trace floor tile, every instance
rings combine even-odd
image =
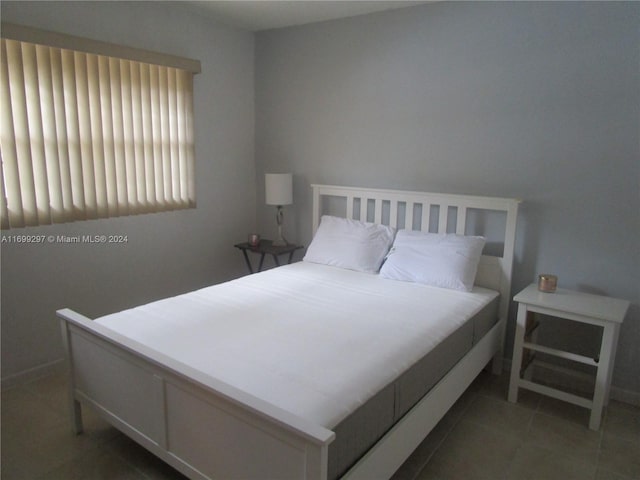
[[[504,433],[518,436],[521,440],[526,435],[535,412],[534,411],[506,401],[493,399],[479,394],[466,411],[463,418],[468,421],[478,423],[498,430]]]
[[[454,428],[432,457],[425,467],[416,478],[420,480],[437,479],[441,480],[476,479],[493,479],[502,478],[506,472],[509,465],[522,442],[517,436],[502,433],[498,428],[492,428],[468,421],[464,417]]]
[[[47,402],[51,408],[55,409],[60,415],[68,416],[69,394],[69,381],[67,375],[63,373],[57,373],[31,381],[25,384],[23,387],[38,398]]]
[[[111,452],[97,449],[87,454],[74,460],[65,463],[59,467],[48,472],[37,480],[143,480],[146,478],[143,474]]]
[[[586,464],[582,462],[576,462],[573,458],[553,450],[529,444],[524,446],[518,450],[512,463],[509,468],[505,478],[507,480],[595,480],[596,467],[595,464]]]
[[[509,376],[507,371],[500,375],[494,375],[487,372],[481,372],[486,375],[484,376],[478,387],[478,393],[482,395],[500,400],[506,400],[508,396],[509,384]],[[524,389],[519,389],[517,405],[536,410],[541,397],[542,396],[534,392]]]
[[[66,417],[54,409],[43,400],[23,389],[16,388],[2,393],[2,437],[4,441],[6,437],[22,438],[29,439],[39,435],[44,431],[65,424],[67,421]]]
[[[603,424],[603,428],[605,433],[619,437],[632,442],[640,443],[640,408],[618,402],[612,401],[607,408]]]
[[[640,479],[640,445],[636,442],[626,440],[623,438],[604,433],[601,444],[601,450],[599,460],[599,466],[605,470],[624,476],[636,479]]]
[[[0,459],[0,477],[3,480],[24,480],[37,478],[49,470],[52,466],[50,458],[46,457],[44,453],[37,451],[30,451],[14,440],[5,440],[3,437]]]
[[[595,480],[636,480],[638,479],[633,479],[629,477],[623,476],[607,470],[600,468],[597,469]]]
[[[59,467],[65,463],[82,457],[87,454],[90,450],[97,449],[110,437],[111,427],[98,429],[88,428],[84,434],[78,435],[74,434],[68,422],[62,422],[52,426],[41,425],[39,429],[35,424],[28,429],[13,433],[10,440],[3,442],[2,450],[3,463],[7,460],[21,466],[15,468],[28,471],[30,477],[34,477]],[[3,427],[3,433],[8,431],[8,427]],[[8,446],[11,450],[5,451]]]
[[[559,418],[581,425],[589,425],[590,410],[570,403],[546,396],[542,396],[539,404],[538,411]]]
[[[601,438],[601,432],[590,430],[585,424],[584,426],[562,419],[539,413],[535,413],[525,444],[539,446],[567,456],[573,457],[581,463],[596,465]]]

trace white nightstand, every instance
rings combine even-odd
[[[591,410],[589,429],[599,430],[603,405],[608,403],[611,378],[620,328],[629,305],[629,301],[561,289],[557,289],[556,293],[544,293],[539,291],[536,284],[532,284],[516,295],[513,299],[519,303],[508,398],[510,402],[517,402],[518,388],[524,388],[587,408]],[[537,351],[593,366],[597,368],[594,396],[592,400],[533,382],[526,371],[521,379],[521,372],[524,349],[531,351]],[[603,327],[602,341],[599,356],[595,359],[535,344],[536,335],[526,331],[529,311]],[[525,342],[525,334],[528,338]]]

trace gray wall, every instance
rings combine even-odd
[[[640,103],[639,46],[640,3],[541,2],[440,2],[383,13],[261,33],[256,36],[256,161],[259,223],[263,233],[273,231],[271,213],[263,205],[263,172],[290,171],[295,174],[295,205],[286,212],[288,237],[308,244],[310,237],[310,182],[524,198],[518,232],[514,291],[518,291],[543,272],[558,274],[560,286],[627,298],[634,303],[622,328],[613,382],[619,393],[632,392],[640,400],[640,167],[639,134]],[[590,331],[575,335],[572,330],[559,328],[553,335],[583,351],[598,342]],[[514,333],[512,311],[508,340]]]
[[[201,60],[202,74],[195,76],[195,128],[197,208],[193,210],[12,230],[2,235],[25,234],[67,235],[94,234],[125,234],[129,242],[121,245],[2,245],[2,308],[1,323],[3,380],[62,358],[59,328],[54,311],[62,307],[70,307],[89,316],[96,316],[228,279],[246,273],[242,258],[232,244],[243,240],[255,224],[254,103],[254,34],[220,26],[183,7],[160,2],[135,3],[120,2],[1,2],[2,20]]]

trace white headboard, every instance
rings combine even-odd
[[[498,233],[501,238],[491,240],[500,244],[500,251],[497,255],[484,253],[481,258],[475,284],[499,291],[501,295],[499,317],[506,319],[510,300],[510,293],[518,207],[520,200],[503,198],[445,194],[323,185],[313,185],[313,231],[314,235],[323,214],[343,215],[347,218],[380,223],[394,227],[442,233],[453,232],[460,234],[483,234],[476,231],[468,233],[468,227],[478,228],[477,212],[497,212],[506,215],[504,230]],[[328,200],[337,199],[338,203],[346,201],[346,212],[327,212]],[[470,216],[474,216],[474,220],[470,221]]]

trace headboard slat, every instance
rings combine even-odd
[[[389,224],[393,226],[397,226],[398,224],[398,218],[397,214],[398,208],[398,202],[395,200],[391,200],[390,203]]]
[[[459,206],[457,210],[456,233],[456,234],[460,235],[464,235],[465,231],[467,210],[466,206]]]
[[[447,233],[447,228],[449,208],[449,204],[439,204],[439,216],[438,233],[443,233],[441,234]]]
[[[412,201],[407,201],[405,205],[405,213],[404,224],[406,229],[413,229],[414,211],[415,207],[415,203]]]
[[[421,230],[427,232],[429,231],[430,221],[430,217],[431,205],[428,203],[424,202],[423,204],[422,202]]]
[[[347,206],[346,217],[349,219],[353,219],[354,197],[352,196],[348,196],[347,199]]]
[[[379,199],[373,198],[374,206],[374,223],[378,223],[378,224],[382,223],[382,199]]]

